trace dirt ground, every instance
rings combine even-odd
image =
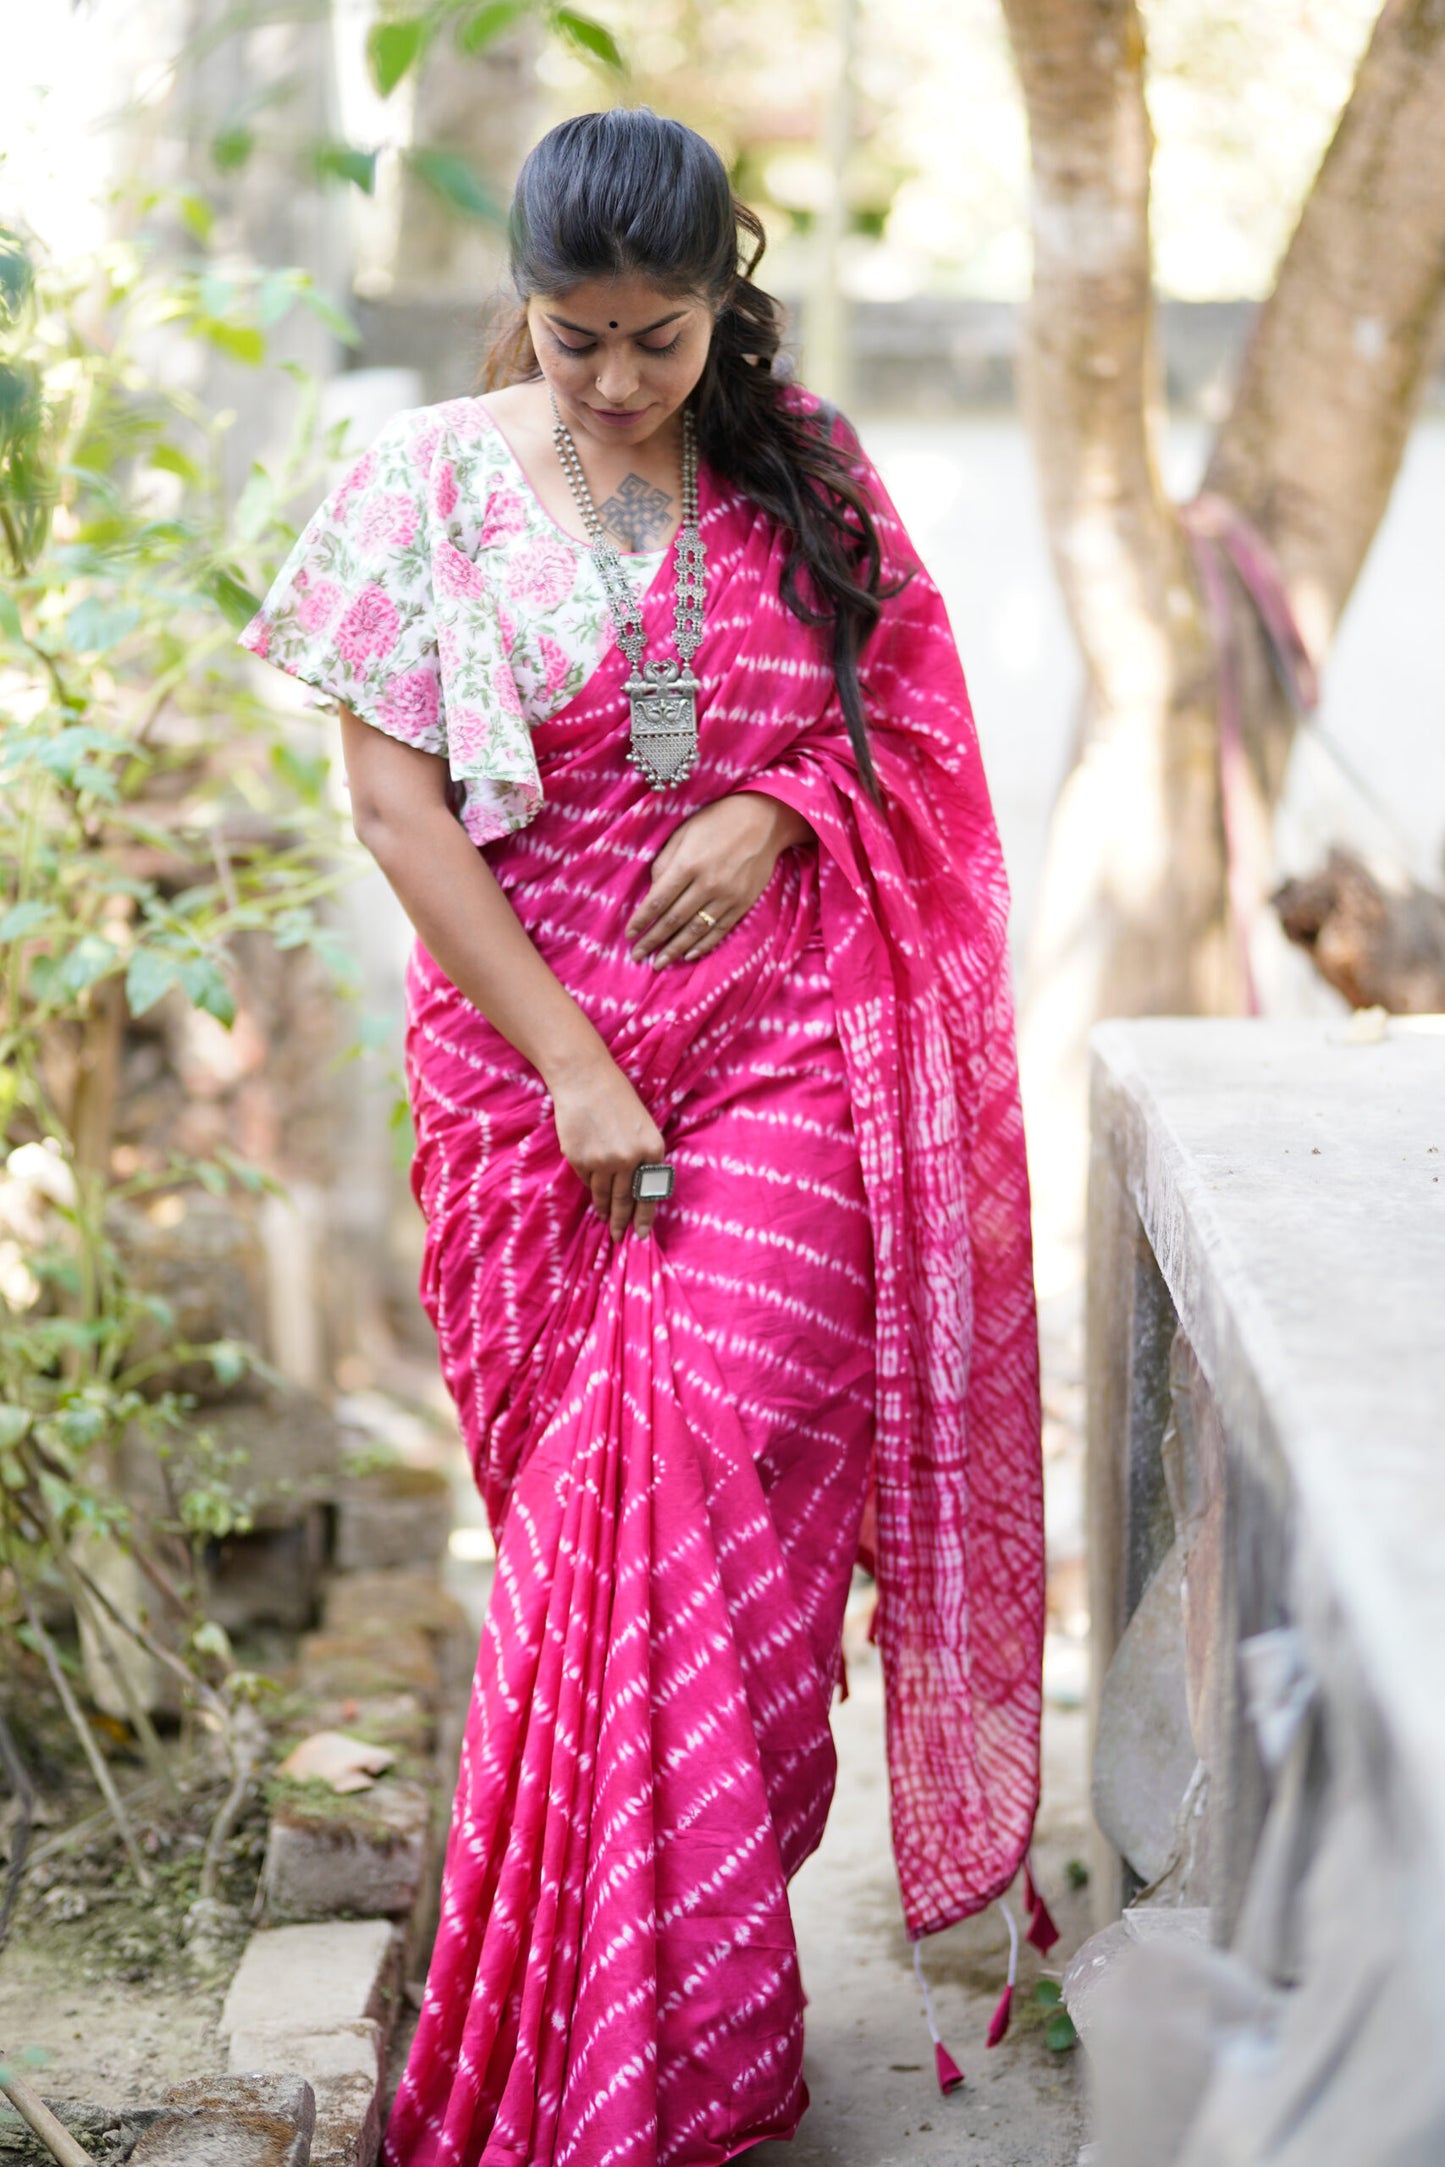
[[[850,1699],[833,1712],[840,1762],[839,1786],[823,1845],[794,1883],[793,1900],[808,2007],[804,2068],[813,2102],[795,2141],[761,2146],[746,2155],[751,2167],[1074,2167],[1085,2135],[1078,2049],[1057,2055],[1045,2045],[1043,2019],[1032,1997],[1037,1978],[1057,1975],[1090,1928],[1087,1892],[1071,1891],[1064,1866],[1084,1852],[1083,1717],[1079,1710],[1050,1707],[1045,1718],[1045,1788],[1034,1861],[1062,1937],[1046,1961],[1022,1949],[1011,2031],[995,2050],[984,2048],[987,2024],[1006,1977],[1008,1932],[998,1908],[924,1943],[924,1961],[942,2036],[965,2073],[965,2086],[944,2098],[935,2080],[932,2048],[901,1917],[888,1831],[881,1671],[876,1653],[849,1634]]]

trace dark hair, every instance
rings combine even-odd
[[[766,512],[792,537],[781,581],[782,599],[803,624],[831,627],[832,667],[860,774],[871,795],[878,796],[858,672],[858,658],[885,596],[879,538],[871,506],[830,433],[831,408],[810,415],[785,398],[785,379],[772,369],[782,338],[781,306],[752,280],[766,243],[759,218],[734,195],[722,159],[703,136],[648,109],[617,109],[575,117],[550,130],[529,153],[518,177],[509,224],[511,275],[518,299],[560,294],[593,277],[640,274],[666,292],[705,298],[717,313],[708,359],[695,396],[700,454]],[[540,374],[525,318],[513,318],[498,334],[481,380],[488,387]]]

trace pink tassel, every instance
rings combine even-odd
[[[986,2046],[991,2049],[1001,2042],[1009,2029],[1013,1988],[1011,1984],[1005,1987],[993,2014],[986,2037]]]
[[[1025,1909],[1029,1915],[1029,1923],[1024,1939],[1042,1954],[1046,1954],[1059,1939],[1059,1931],[1032,1877],[1030,1860],[1026,1858],[1024,1866],[1023,1887]]]
[[[922,1967],[920,1942],[913,1943],[914,1968],[923,1999],[929,2031],[935,2047],[935,2064],[940,2091],[946,2096],[964,2083],[963,2073],[941,2040],[935,2018],[931,1994]]]
[[[1034,1910],[1025,1937],[1028,1943],[1042,1954],[1047,1954],[1059,1939],[1059,1932],[1045,1904],[1040,1900]]]

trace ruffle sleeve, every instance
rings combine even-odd
[[[495,482],[485,423],[470,399],[395,414],[308,519],[238,643],[402,742],[446,759],[451,777],[463,787],[460,817],[474,843],[486,843],[529,823],[543,802],[540,778],[492,582],[478,563]]]

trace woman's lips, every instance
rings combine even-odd
[[[629,424],[643,418],[648,409],[617,411],[611,411],[588,408],[589,413],[594,419],[619,426]]]

